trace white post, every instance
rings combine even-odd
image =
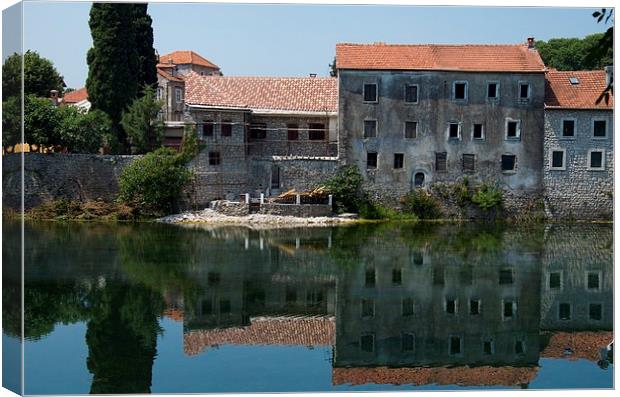
[[[260,237],[259,240],[259,247],[261,251],[264,249],[264,242],[263,237]]]
[[[298,249],[300,248],[300,239],[298,236],[296,239],[296,244],[295,248]]]
[[[296,194],[296,204],[299,205],[301,204],[301,199],[300,194]]]
[[[328,204],[331,208],[333,200],[333,196],[331,194],[329,195],[328,196]]]
[[[248,250],[249,248],[249,238],[247,237],[245,237],[245,250]]]
[[[261,193],[260,196],[260,204],[264,204],[264,197],[265,197],[264,193]]]
[[[250,203],[250,195],[251,194],[247,193],[245,195],[245,203],[248,204]]]

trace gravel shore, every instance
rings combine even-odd
[[[355,218],[348,216],[320,217],[313,217],[305,218],[289,216],[268,215],[262,214],[252,214],[244,216],[233,216],[225,215],[211,209],[205,209],[200,211],[177,214],[167,216],[157,219],[158,222],[169,223],[200,223],[211,224],[234,225],[246,225],[250,226],[259,225],[268,225],[276,227],[301,226],[324,226],[348,224],[356,222]]]

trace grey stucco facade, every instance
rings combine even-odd
[[[545,87],[544,73],[499,73],[430,71],[339,70],[339,145],[346,154],[346,163],[357,165],[364,176],[367,188],[380,196],[392,196],[395,200],[415,187],[415,175],[421,172],[424,176],[423,187],[435,182],[457,182],[467,175],[470,179],[495,183],[508,190],[526,193],[537,192],[541,189],[543,156],[542,151],[543,112]],[[377,84],[377,102],[364,101],[364,84]],[[417,101],[412,103],[405,102],[405,89],[406,85],[417,85]],[[376,137],[364,137],[364,120],[376,120]],[[517,156],[514,170],[502,170],[502,155]],[[465,99],[454,99],[454,83],[466,82]],[[405,122],[417,122],[416,138],[405,138]],[[517,121],[518,137],[507,137],[507,124],[511,121]],[[377,167],[369,170],[366,157],[368,152],[377,153]],[[445,170],[437,170],[437,153],[445,153],[446,163]],[[464,170],[463,155],[473,155],[473,169]],[[497,83],[497,98],[488,98],[488,83]],[[529,84],[528,99],[519,98],[520,84]],[[403,153],[403,168],[395,168],[394,157],[395,153]],[[451,123],[458,124],[458,136],[450,139],[449,130]],[[474,138],[474,124],[482,124],[482,139]]]

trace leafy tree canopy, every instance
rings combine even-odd
[[[129,141],[131,145],[132,153],[137,154],[143,154],[152,151],[161,146],[163,140],[164,132],[163,122],[159,120],[158,115],[163,105],[161,101],[155,99],[154,89],[148,86],[143,91],[142,96],[134,100],[127,110],[122,114],[121,124],[128,136]]]
[[[63,91],[64,83],[63,78],[55,68],[51,61],[42,57],[35,51],[27,50],[23,57],[24,67],[23,74],[25,95],[32,94],[43,97],[49,97],[51,90],[58,90],[61,94]],[[22,73],[22,55],[15,53],[6,59],[3,65],[2,87],[3,91],[2,97],[4,102],[10,97],[18,97],[21,95]]]
[[[605,66],[613,64],[613,48],[609,47],[604,51],[599,51],[595,57],[589,56],[599,44],[600,40],[604,37],[604,33],[597,33],[584,37],[583,39],[575,38],[553,38],[546,42],[542,41],[537,42],[537,49],[543,60],[548,67],[555,68],[559,70],[601,70]]]

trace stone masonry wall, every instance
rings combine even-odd
[[[331,206],[324,204],[300,204],[302,205],[290,204],[265,203],[260,205],[259,213],[262,214],[303,217],[324,217],[332,215],[332,211]]]
[[[611,110],[596,110],[592,111],[582,110],[546,110],[545,115],[545,125],[543,177],[545,200],[548,214],[553,218],[562,219],[580,219],[584,220],[613,218],[613,198],[614,184],[613,169],[614,165],[613,146],[613,114]],[[604,170],[589,170],[588,153],[590,149],[601,149],[605,151]],[[565,170],[551,169],[550,164],[552,150],[565,149]],[[593,120],[606,120],[607,128],[606,138],[593,138]],[[571,138],[562,138],[562,122],[565,118],[575,120],[575,136]]]

